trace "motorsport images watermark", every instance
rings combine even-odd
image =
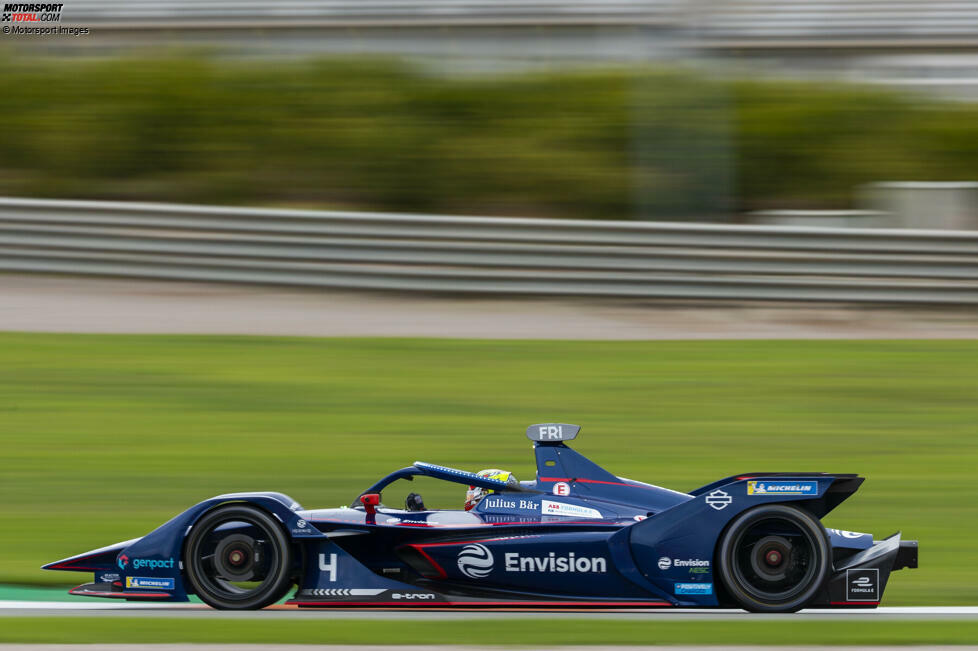
[[[75,36],[89,33],[89,29],[85,27],[69,27],[49,24],[60,22],[64,3],[4,3],[0,17],[0,21],[3,25],[1,30],[3,34],[26,35],[64,35]]]

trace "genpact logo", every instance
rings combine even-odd
[[[465,576],[476,579],[484,578],[490,574],[493,568],[494,560],[492,553],[488,548],[481,544],[476,543],[465,546],[459,553],[457,563],[459,569]]]
[[[138,558],[132,559],[132,565],[133,569],[141,569],[145,568],[153,570],[158,569],[172,569],[176,565],[174,560],[172,557],[164,560],[148,559],[142,559]]]
[[[128,555],[122,554],[117,558],[117,563],[120,569],[125,569],[128,563],[129,559]]]

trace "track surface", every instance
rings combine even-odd
[[[440,611],[418,609],[385,611],[371,610],[300,609],[288,606],[279,606],[261,611],[218,611],[199,604],[172,604],[97,602],[85,603],[65,602],[0,601],[0,616],[116,616],[203,618],[287,618],[423,620],[466,619],[491,617],[506,618],[563,618],[578,619],[583,616],[605,619],[633,619],[637,617],[653,617],[657,620],[718,621],[720,620],[771,619],[782,621],[787,618],[803,620],[822,619],[902,619],[931,620],[935,619],[978,620],[978,607],[886,607],[873,610],[851,609],[821,609],[804,611],[791,615],[767,615],[751,614],[738,610],[696,609],[673,610],[663,609],[647,609],[623,611],[606,610],[544,611],[539,612],[484,610]]]
[[[99,644],[97,649],[111,651],[142,651],[150,647],[154,651],[185,651],[190,648],[196,651],[233,651],[243,648],[252,648],[270,651],[345,651],[351,649],[358,651],[389,651],[393,648],[403,651],[430,651],[432,647],[424,646],[399,645],[395,647],[374,645],[341,646],[337,645],[280,645],[178,644]],[[718,646],[616,646],[612,647],[578,646],[548,647],[539,646],[507,647],[512,649],[531,648],[535,651],[602,651],[610,648],[616,651],[716,651]],[[58,644],[0,644],[0,651],[90,651],[92,645]],[[725,651],[795,651],[800,647],[790,646],[724,646]],[[867,647],[843,646],[804,646],[805,651],[865,651]],[[915,646],[919,651],[970,651],[978,648],[974,646]],[[437,647],[439,651],[484,651],[487,647],[448,645]],[[888,646],[872,646],[873,651],[887,651],[907,648]]]
[[[221,334],[328,336],[397,336],[416,337],[633,340],[664,339],[827,339],[978,338],[978,310],[946,308],[846,307],[829,304],[797,303],[709,303],[639,300],[528,298],[484,298],[322,290],[298,290],[278,287],[0,274],[0,331],[104,333]]]

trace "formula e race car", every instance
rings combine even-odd
[[[809,607],[876,607],[894,570],[917,567],[917,541],[902,541],[899,533],[878,541],[870,534],[824,528],[819,520],[856,491],[865,479],[849,473],[745,473],[722,479],[685,494],[611,474],[566,445],[581,429],[573,424],[540,424],[526,430],[535,448],[537,475],[534,481],[509,482],[420,461],[391,473],[361,493],[349,508],[307,510],[285,495],[273,492],[224,494],[197,504],[145,536],[50,563],[44,569],[94,572],[94,582],[71,589],[71,594],[134,600],[187,601],[190,594],[219,609],[258,609],[279,601],[298,586],[289,603],[300,607],[373,608],[523,608],[738,607],[757,612],[790,612]],[[380,495],[389,485],[422,476],[484,489],[488,494],[471,510],[427,510],[418,494],[409,495],[404,510],[384,507]]]

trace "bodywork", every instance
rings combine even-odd
[[[75,594],[136,600],[187,601],[190,595],[182,563],[184,540],[200,516],[215,507],[234,502],[250,503],[275,516],[297,549],[297,587],[290,603],[303,607],[716,607],[730,605],[722,586],[714,577],[717,542],[734,516],[764,503],[792,504],[822,518],[856,491],[864,480],[856,475],[818,472],[746,473],[725,478],[686,494],[614,475],[567,446],[580,428],[563,424],[543,424],[528,429],[536,459],[536,478],[514,487],[451,468],[420,462],[393,472],[363,492],[377,495],[393,482],[419,475],[495,490],[472,510],[411,511],[384,507],[369,510],[355,500],[352,507],[308,510],[286,495],[274,492],[225,494],[201,502],[142,537],[47,564],[44,569],[92,572],[95,580],[70,591]],[[902,541],[899,533],[878,541],[871,534],[827,529],[832,549],[832,575],[808,607],[873,607],[879,604],[892,571],[917,565],[916,541]]]

